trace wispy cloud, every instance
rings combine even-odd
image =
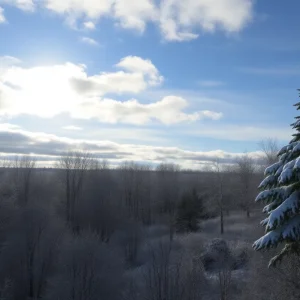
[[[77,131],[81,131],[82,129],[83,128],[76,126],[70,125],[68,126],[64,126],[63,129],[68,130]]]
[[[240,71],[246,73],[258,75],[262,75],[281,76],[291,76],[300,75],[300,67],[282,67],[274,68],[246,67],[242,67],[244,68],[239,68]]]
[[[18,7],[17,8],[27,12],[33,12],[37,8],[37,4],[35,0],[2,0],[1,3],[8,4],[12,6]]]
[[[83,25],[85,29],[90,30],[94,30],[96,27],[95,23],[91,21],[86,21],[88,22],[84,22]]]
[[[89,37],[81,37],[80,40],[82,42],[89,45],[94,46],[99,46],[99,43],[95,40]]]
[[[197,82],[198,85],[202,87],[208,88],[224,86],[226,84],[222,81],[212,80],[201,80]]]
[[[230,125],[222,124],[222,126],[214,126],[213,123],[210,127],[206,127],[199,125],[197,129],[185,133],[187,134],[196,136],[201,137],[206,137],[223,140],[230,141],[259,141],[263,139],[269,138],[273,138],[277,139],[281,141],[285,141],[289,140],[293,132],[292,128],[270,127],[265,127],[241,125]]]
[[[4,10],[1,6],[0,9],[0,24],[6,22],[6,19],[4,15]]]

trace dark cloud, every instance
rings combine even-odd
[[[96,84],[87,79],[77,78],[71,78],[70,81],[71,86],[75,89],[76,92],[82,95],[88,94],[89,93],[97,88]]]

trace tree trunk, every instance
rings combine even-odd
[[[221,206],[220,211],[220,233],[223,234],[224,232],[224,218],[223,213],[223,209]]]

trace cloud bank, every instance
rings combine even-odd
[[[175,147],[162,147],[131,144],[122,144],[109,141],[85,140],[67,138],[41,132],[31,132],[23,130],[12,124],[0,124],[0,152],[4,156],[11,156],[17,154],[33,155],[37,156],[38,160],[51,161],[55,161],[60,155],[64,155],[69,150],[84,150],[89,151],[97,158],[101,159],[103,158],[108,159],[114,164],[118,164],[124,161],[130,160],[148,162],[148,163],[173,162],[179,163],[184,167],[198,168],[205,164],[218,160],[223,163],[233,163],[238,158],[245,154],[243,153],[232,153],[220,150],[208,151],[190,151]],[[252,152],[248,154],[255,159],[261,158],[261,152]]]

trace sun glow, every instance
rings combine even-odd
[[[8,88],[6,89],[11,102],[15,103],[15,107],[25,113],[30,114],[36,114],[45,117],[52,117],[60,113],[70,111],[74,105],[78,104],[79,100],[77,95],[72,87],[69,79],[77,73],[80,73],[82,67],[70,64],[60,66],[38,67],[27,70],[17,67],[10,68],[4,75],[4,83]]]

